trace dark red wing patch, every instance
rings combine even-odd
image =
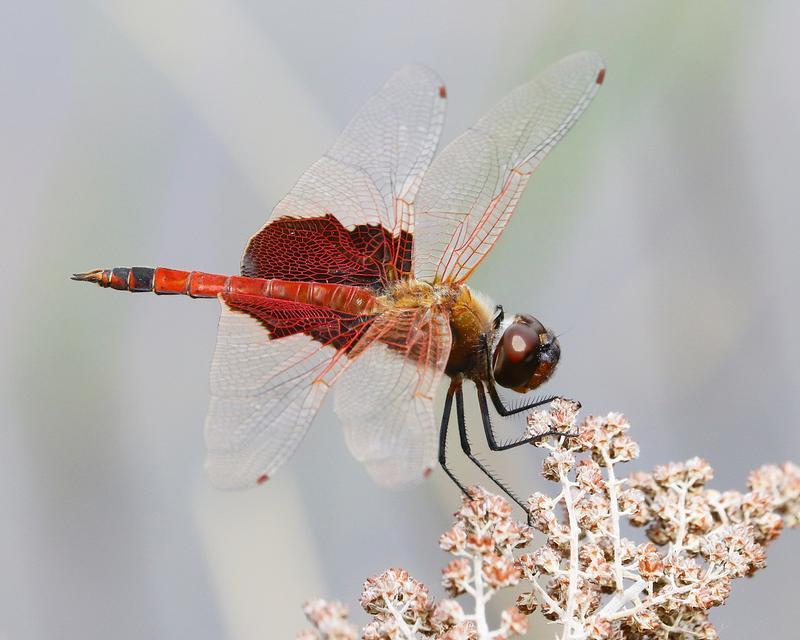
[[[276,339],[299,333],[307,334],[324,345],[331,345],[340,350],[349,351],[358,339],[374,320],[375,316],[359,316],[321,307],[297,302],[246,294],[222,293],[223,300],[233,309],[245,312],[260,321],[268,330],[271,338]]]
[[[392,281],[412,272],[412,235],[404,231],[397,238],[383,227],[372,225],[359,225],[349,231],[331,214],[322,217],[301,219],[288,217],[280,218],[267,225],[250,240],[243,256],[241,268],[242,276],[352,285],[378,289]]]

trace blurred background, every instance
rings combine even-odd
[[[789,0],[768,3],[694,2],[261,2],[252,0],[39,2],[0,7],[0,193],[3,201],[0,264],[5,282],[0,327],[0,501],[0,639],[178,638],[251,640],[292,637],[304,625],[300,604],[310,596],[339,597],[360,621],[356,600],[364,578],[389,566],[403,566],[439,594],[439,568],[448,560],[435,543],[457,505],[458,493],[440,471],[416,489],[393,494],[373,485],[348,452],[328,402],[292,462],[266,487],[243,493],[217,493],[204,480],[202,423],[219,306],[211,301],[114,294],[68,281],[72,271],[119,265],[157,265],[235,273],[244,244],[304,169],[322,154],[362,102],[403,62],[423,62],[446,80],[450,102],[445,143],[514,87],[568,52],[598,49],[609,63],[606,81],[592,108],[537,172],[507,233],[471,282],[511,310],[529,311],[562,335],[563,365],[545,391],[579,398],[588,412],[624,411],[643,450],[636,469],[701,454],[714,464],[717,488],[743,488],[748,471],[768,461],[800,460],[800,381],[798,208],[800,5]],[[775,637],[795,637],[800,534],[790,531],[769,550],[769,568],[735,587],[728,605],[712,613],[723,638],[750,638],[768,626]],[[526,449],[491,460],[523,493],[540,487],[540,452]],[[524,428],[518,420],[503,427],[508,436]]]

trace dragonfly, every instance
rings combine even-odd
[[[488,403],[502,416],[524,412],[555,398],[538,398],[508,407],[497,387],[525,395],[550,379],[561,356],[558,338],[530,313],[505,316],[503,309],[466,283],[508,225],[532,172],[581,116],[605,78],[604,62],[596,52],[571,54],[513,91],[436,155],[448,94],[440,78],[426,66],[402,66],[361,108],[327,153],[304,173],[245,247],[239,276],[156,267],[116,267],[73,274],[74,279],[118,290],[219,299],[221,314],[210,376],[211,397],[205,425],[206,469],[212,485],[226,489],[246,488],[267,482],[294,453],[329,391],[351,453],[380,485],[399,488],[427,477],[437,462],[461,490],[466,490],[447,462],[446,442],[454,402],[461,448],[473,463],[525,509],[525,505],[473,453],[467,438],[463,386],[470,381],[476,390],[487,446],[496,452],[532,443],[539,435],[502,443],[496,438]],[[434,393],[445,378],[449,384],[438,426],[434,410]]]

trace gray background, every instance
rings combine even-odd
[[[594,105],[533,178],[509,231],[471,282],[511,310],[527,310],[564,335],[561,371],[546,390],[579,398],[589,412],[625,411],[644,450],[637,469],[702,454],[716,467],[719,488],[743,487],[747,471],[766,461],[800,460],[797,208],[800,93],[797,72],[800,14],[797,3],[673,2],[428,2],[86,1],[4,3],[0,9],[0,170],[3,312],[0,316],[0,474],[0,638],[229,638],[239,640],[290,637],[303,626],[300,602],[316,594],[355,602],[364,576],[400,564],[438,590],[439,568],[447,559],[435,545],[458,495],[440,471],[417,489],[393,494],[374,486],[346,452],[339,428],[327,403],[293,462],[262,490],[227,495],[210,489],[203,476],[202,425],[218,310],[215,302],[113,294],[68,282],[67,273],[98,266],[150,264],[234,273],[243,245],[301,172],[324,151],[360,104],[401,63],[418,60],[436,69],[448,83],[450,110],[444,138],[447,142],[506,92],[551,62],[577,49],[597,48],[608,60],[608,78]],[[795,637],[799,534],[791,531],[771,548],[767,570],[736,585],[729,605],[713,613],[723,637]],[[540,454],[528,449],[493,461],[517,487],[535,488]]]

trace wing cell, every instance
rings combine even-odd
[[[222,306],[217,343],[211,367],[211,398],[205,426],[207,453],[206,469],[213,485],[225,489],[249,488],[273,475],[292,454],[302,439],[325,397],[332,377],[346,366],[347,361],[335,346],[323,344],[311,336],[299,332],[272,341],[265,325],[249,313],[234,309],[221,299]]]
[[[336,267],[340,283],[356,284],[348,279],[364,278],[362,262],[370,264],[377,256],[387,267],[378,270],[383,283],[400,275],[410,275],[413,225],[412,204],[424,173],[431,161],[443,126],[446,100],[441,81],[435,73],[425,67],[408,65],[395,72],[384,85],[360,110],[327,153],[304,173],[288,194],[274,209],[267,223],[249,242],[242,260],[242,275],[266,278],[281,277],[285,279],[326,281],[319,275],[310,278],[308,265],[301,260],[292,260],[285,243],[276,242],[273,226],[297,219],[321,221],[333,216],[344,229],[359,237],[368,236],[370,241],[377,241],[381,247],[370,246],[371,253],[365,255],[358,242],[338,244],[339,238],[329,237],[322,253],[325,259],[344,264],[344,269]],[[280,276],[275,274],[278,255],[282,271]]]
[[[390,312],[376,319],[354,349],[355,360],[337,379],[334,395],[334,408],[343,424],[346,442],[354,457],[364,464],[371,477],[382,486],[396,488],[422,481],[426,471],[436,463],[438,432],[433,409],[433,397],[444,370],[450,350],[451,337],[448,319],[443,313],[429,309],[403,309]]]
[[[468,130],[452,142],[435,158],[426,175],[416,201],[414,263],[415,277],[429,281],[463,283],[490,250],[508,223],[530,175],[550,151],[575,123],[589,104],[604,76],[604,64],[595,52],[580,52],[563,59],[530,82],[515,89]]]

